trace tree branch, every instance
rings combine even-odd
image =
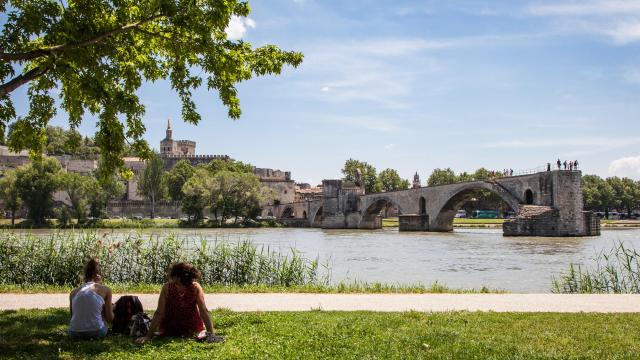
[[[20,61],[31,60],[40,57],[47,56],[54,53],[86,47],[100,42],[114,35],[139,27],[139,26],[164,16],[165,15],[157,14],[148,18],[132,23],[123,26],[106,32],[81,42],[63,44],[41,49],[38,49],[21,53],[0,53],[0,60],[13,61]]]
[[[159,37],[166,40],[172,40],[171,38],[166,36],[161,33],[156,33],[145,30],[139,27],[135,27],[134,30],[146,35],[155,37]]]
[[[27,72],[16,77],[8,82],[4,84],[0,85],[0,98],[10,93],[26,83],[39,77],[43,75],[52,68],[50,63],[46,65],[41,67],[37,67]]]

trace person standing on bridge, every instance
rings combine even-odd
[[[547,170],[548,172],[551,171],[551,163],[548,162],[547,165]]]
[[[557,161],[557,167],[559,171],[561,168],[561,161],[559,158]]]
[[[574,162],[574,170],[578,170],[578,162],[576,159]]]
[[[566,159],[563,163],[563,169],[566,170],[567,170],[567,163]]]

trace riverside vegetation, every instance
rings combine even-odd
[[[436,293],[469,292],[500,292],[492,289],[466,290],[452,289],[437,283],[427,286],[420,284],[407,284],[401,285],[359,282],[330,284],[330,267],[326,264],[321,264],[318,259],[307,259],[293,249],[286,255],[264,247],[259,247],[247,240],[234,243],[222,241],[208,241],[203,238],[173,235],[160,237],[133,232],[123,237],[101,234],[95,231],[60,232],[44,236],[6,231],[0,233],[0,292],[66,292],[79,283],[79,266],[90,256],[100,260],[104,277],[115,292],[138,292],[155,293],[166,279],[165,270],[175,261],[190,261],[204,273],[200,281],[207,292],[302,292],[325,293]]]
[[[203,271],[201,282],[207,292],[297,292],[320,293],[469,293],[504,292],[497,289],[453,289],[437,282],[429,286],[421,284],[394,284],[358,282],[330,283],[331,266],[316,259],[307,259],[294,249],[285,254],[254,244],[247,240],[234,242],[211,240],[196,236],[181,236],[171,233],[166,236],[147,235],[137,232],[120,235],[86,231],[58,232],[42,236],[32,234],[7,231],[0,232],[0,292],[67,292],[79,283],[79,266],[90,257],[99,258],[106,279],[115,292],[156,293],[166,278],[165,270],[175,261],[189,261]],[[640,253],[620,242],[610,250],[597,254],[593,267],[570,264],[567,272],[554,278],[550,291],[558,293],[640,293]]]
[[[640,293],[640,254],[637,250],[627,247],[623,242],[619,242],[609,251],[597,253],[595,264],[592,268],[583,268],[582,266],[571,264],[567,272],[559,277],[553,280],[553,291],[559,293],[632,293],[636,294]]]
[[[78,267],[89,258],[100,259],[103,276],[111,282],[119,284],[162,284],[166,279],[165,271],[174,262],[187,261],[199,268],[203,274],[200,281],[204,284],[288,286],[325,283],[318,273],[318,260],[307,260],[293,250],[290,255],[283,255],[267,248],[260,248],[245,240],[232,245],[222,241],[208,242],[203,239],[181,238],[173,234],[164,237],[144,236],[133,233],[120,239],[105,234],[101,236],[97,232],[58,233],[45,237],[15,233],[5,232],[0,235],[0,285],[50,285],[69,286],[78,283]]]

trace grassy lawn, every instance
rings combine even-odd
[[[484,219],[462,218],[457,218],[455,219],[454,220],[454,225],[469,224],[503,224],[505,220],[506,219]]]
[[[299,312],[236,313],[223,310],[213,311],[212,316],[218,333],[226,338],[226,342],[221,344],[197,343],[189,339],[156,339],[143,346],[135,345],[131,338],[118,335],[99,341],[71,341],[64,335],[69,317],[67,310],[0,311],[0,353],[4,359],[31,358],[166,359],[374,359],[637,359],[640,355],[640,314],[471,313],[467,312],[445,313],[421,313],[325,312],[321,311]]]

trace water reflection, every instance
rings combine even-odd
[[[282,252],[289,252],[293,247],[311,258],[319,257],[321,262],[328,262],[331,268],[331,277],[334,282],[355,280],[410,284],[430,284],[436,281],[456,288],[478,288],[485,286],[516,292],[550,292],[552,277],[566,270],[570,262],[586,265],[593,263],[593,257],[602,250],[610,250],[619,240],[640,250],[640,229],[606,230],[601,237],[569,238],[547,238],[503,237],[500,229],[461,229],[451,233],[401,233],[392,229],[373,231],[304,229],[208,229],[188,230],[154,229],[143,231],[146,235],[163,236],[171,232],[195,238],[202,236],[211,241],[236,241],[248,239],[257,244],[264,245]],[[129,230],[97,230],[106,233],[124,236]],[[36,233],[47,234],[51,230],[37,230]]]

